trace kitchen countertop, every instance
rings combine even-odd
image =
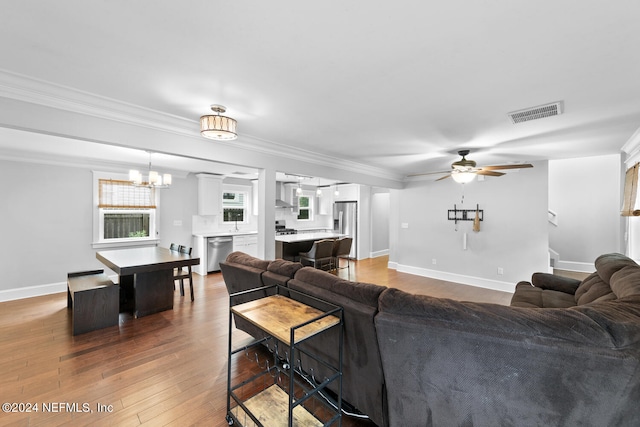
[[[216,231],[218,232],[202,233],[193,234],[193,236],[203,238],[216,237],[231,236],[250,235],[254,235],[259,233],[256,231]]]
[[[284,235],[278,235],[274,237],[276,242],[290,243],[306,241],[314,241],[324,239],[335,239],[346,235],[332,232],[316,232],[314,233],[304,233]]]

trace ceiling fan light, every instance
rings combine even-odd
[[[465,171],[459,171],[453,170],[451,174],[451,176],[457,183],[461,183],[463,184],[471,182],[476,177],[476,173],[475,172]]]

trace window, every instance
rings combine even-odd
[[[106,179],[98,179],[98,242],[107,242],[128,241],[138,239],[156,239],[156,193],[154,188],[133,185],[130,181]]]
[[[248,193],[244,192],[223,192],[222,202],[223,212],[223,222],[226,223],[233,223],[231,222],[243,223],[247,222],[247,207]]]
[[[299,207],[297,219],[300,220],[312,220],[312,201],[311,197],[307,196],[299,196],[298,199],[298,209]]]

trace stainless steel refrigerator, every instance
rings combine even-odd
[[[347,235],[353,238],[353,242],[349,256],[351,259],[357,259],[357,202],[353,201],[347,202],[334,202],[334,231],[338,233]]]

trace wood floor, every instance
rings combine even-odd
[[[195,302],[176,293],[173,310],[137,319],[120,315],[120,325],[73,337],[65,293],[0,303],[0,393],[2,402],[37,406],[38,412],[0,413],[0,426],[187,426],[192,425],[225,426],[227,373],[228,317],[228,296],[220,272],[206,276],[195,275]],[[344,277],[403,289],[409,292],[465,300],[508,304],[512,294],[472,287],[400,273],[386,268],[387,257],[351,262],[351,270],[343,269],[339,274]],[[241,356],[232,375],[242,377],[252,370],[252,362]],[[342,425],[360,427],[373,426],[371,422],[345,417]],[[234,333],[236,345],[248,340],[248,336]]]

